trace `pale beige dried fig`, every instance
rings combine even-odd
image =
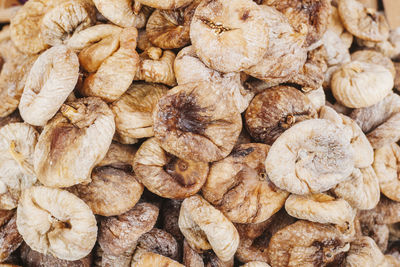
[[[250,134],[256,141],[265,143],[270,145],[285,131],[297,123],[306,120],[317,117],[316,111],[307,97],[301,92],[294,87],[286,86],[276,86],[256,95],[251,102],[245,113],[246,128]]]
[[[159,84],[153,84],[140,82],[138,83],[133,83],[125,93],[116,101],[112,103],[111,108],[115,115],[116,127],[116,131],[120,137],[121,136],[132,138],[139,138],[150,137],[154,135],[153,126],[153,111],[160,98],[167,93],[168,89],[167,87]]]
[[[144,52],[141,56],[140,63],[135,75],[135,80],[143,80],[147,82],[156,83],[160,83],[165,84],[169,86],[176,86],[176,80],[173,68],[174,62],[176,55],[172,51],[168,50],[163,51],[159,49],[160,53],[154,54]],[[151,47],[149,51],[151,51],[155,47]]]
[[[115,128],[114,116],[112,112],[106,104],[98,98],[81,98],[76,101],[65,104],[61,107],[61,112],[56,115],[44,128],[40,136],[34,152],[34,170],[40,182],[48,186],[57,187],[66,187],[81,183],[86,183],[90,182],[90,174],[94,166],[104,158],[111,143]]]
[[[269,178],[274,184],[280,188],[296,194],[304,194],[322,192],[330,189],[340,182],[346,180],[353,170],[354,166],[354,153],[350,142],[351,138],[351,134],[343,128],[323,119],[314,119],[304,121],[294,125],[283,133],[272,145],[268,154],[265,164],[266,170]]]
[[[93,2],[100,13],[106,18],[113,23],[119,26],[124,27],[132,27],[141,28],[145,25],[146,21],[147,13],[149,13],[149,10],[139,8],[139,10],[137,10],[138,5],[138,1],[134,0],[93,0]]]
[[[191,41],[199,58],[209,67],[221,72],[237,72],[248,68],[256,64],[267,53],[269,34],[269,26],[266,19],[272,11],[259,6],[251,0],[234,0],[227,2],[218,0],[216,1],[203,1],[197,8],[190,26],[190,35]]]
[[[392,74],[388,69],[380,65],[359,61],[352,61],[352,62],[345,64],[336,72],[332,75],[331,86],[333,95],[338,102],[350,108],[360,108],[372,106],[380,101],[391,92],[394,83]]]
[[[319,194],[314,194],[303,196],[291,194],[285,202],[285,208],[289,215],[301,219],[326,224],[335,224],[339,226],[349,225],[353,221],[356,214],[355,210],[351,207],[349,203],[343,199],[339,198],[335,198],[325,193],[317,193]]]
[[[345,266],[364,266],[368,267],[381,266],[385,265],[381,265],[385,260],[384,256],[377,246],[373,239],[369,237],[365,236],[361,236],[351,243],[349,252],[345,260]]]
[[[103,61],[95,73],[91,73],[85,80],[83,86],[80,90],[83,95],[88,96],[97,96],[108,102],[111,102],[116,100],[128,89],[134,78],[136,72],[139,68],[139,56],[135,49],[136,49],[136,41],[138,32],[137,32],[136,28],[130,27],[122,30],[118,40],[120,40],[119,49],[109,57]]]
[[[180,264],[180,263],[169,258],[155,253],[149,252],[145,252],[138,257],[133,260],[131,266],[132,267],[143,267],[154,266],[173,267],[184,267],[184,265]]]
[[[263,144],[251,143],[237,146],[228,157],[211,165],[210,171],[205,184],[202,189],[202,193],[205,199],[215,206],[218,209],[223,212],[225,216],[233,222],[238,223],[258,223],[266,220],[279,210],[283,205],[289,193],[276,188],[267,177],[264,166],[264,162],[268,154],[269,146]]]
[[[178,157],[190,160],[209,162],[219,160],[227,156],[231,151],[240,133],[242,124],[240,115],[232,99],[227,97],[221,97],[216,103],[214,95],[222,95],[223,88],[221,84],[210,83],[206,82],[199,82],[178,86],[169,91],[165,96],[160,99],[154,113],[154,127],[155,137],[159,140],[162,147],[168,152]]]
[[[325,266],[329,264],[333,266],[339,266],[343,260],[348,249],[349,251],[350,245],[340,232],[334,226],[310,222],[300,220],[280,230],[272,236],[271,240],[268,247],[268,254],[270,258],[270,262],[271,266]]]
[[[97,235],[97,229],[96,220],[90,208],[80,199],[74,195],[64,190],[40,186],[37,186],[24,190],[17,208],[17,225],[19,233],[23,236],[24,241],[34,250],[44,254],[51,254],[59,259],[70,260],[78,260],[88,255],[91,251],[95,244]]]
[[[330,8],[329,1],[325,0],[262,0],[263,4],[275,7],[278,11],[282,12],[288,19],[297,32],[305,34],[306,38],[305,46],[307,47],[320,40],[326,30],[330,13]]]
[[[176,9],[187,5],[191,3],[194,0],[138,0],[136,1],[144,5],[145,5],[158,9]]]
[[[4,262],[11,254],[13,252],[19,247],[23,240],[22,237],[18,231],[16,221],[17,215],[15,211],[1,211],[0,214],[0,262]]]
[[[355,168],[349,180],[339,183],[336,187],[332,189],[335,195],[347,201],[352,207],[363,210],[373,209],[378,203],[380,198],[380,194],[379,183],[378,178],[373,168],[370,165],[369,167],[360,169]]]
[[[287,81],[300,70],[306,61],[307,57],[307,52],[303,45],[305,41],[305,36],[294,31],[287,18],[280,12],[268,6],[263,6],[263,8],[267,10],[269,15],[266,20],[269,28],[269,46],[261,61],[259,61],[256,65],[244,71],[252,76],[265,81],[272,86]]]
[[[10,123],[0,129],[0,209],[5,209],[10,210],[16,208],[22,190],[30,187],[37,181],[36,176],[33,170],[33,154],[37,140],[39,135],[33,127],[24,123]]]
[[[354,61],[360,61],[380,65],[386,67],[392,74],[394,78],[396,75],[396,71],[393,63],[390,58],[385,56],[381,53],[376,51],[370,50],[360,50],[351,54],[351,60]]]
[[[45,13],[41,21],[41,32],[40,34],[46,44],[53,46],[65,44],[72,35],[96,23],[95,6],[91,0],[65,0],[61,2],[52,9]]]
[[[22,118],[28,123],[37,126],[44,126],[57,112],[74,88],[78,80],[79,72],[79,63],[77,55],[71,50],[63,45],[50,48],[40,55],[33,65],[26,82],[25,87],[19,105],[19,110]]]
[[[132,255],[136,246],[138,239],[145,233],[151,230],[156,222],[158,216],[159,210],[157,207],[151,204],[143,202],[144,203],[139,203],[129,211],[117,216],[104,218],[101,222],[98,237],[98,241],[102,249],[105,253],[117,256],[125,255]]]
[[[144,142],[140,147],[136,155],[133,163],[133,167],[139,181],[150,191],[162,197],[167,198],[182,199],[195,194],[199,191],[205,182],[209,171],[208,163],[202,162],[197,162],[192,160],[176,157],[166,152],[155,138],[151,138]]]
[[[399,178],[400,154],[400,146],[395,143],[383,147],[375,150],[375,159],[373,165],[376,173],[379,180],[379,184],[381,192],[386,196],[391,199],[395,201],[400,201],[400,182]]]
[[[185,199],[182,204],[179,219],[179,226],[189,245],[193,248],[200,251],[204,250],[213,249],[218,258],[224,261],[230,260],[234,255],[239,243],[239,235],[233,224],[219,211],[201,197],[198,194]]]
[[[387,23],[386,19],[384,15],[379,13],[374,9],[365,7],[363,4],[356,0],[338,0],[338,11],[342,22],[345,27],[350,33],[359,38],[364,40],[377,42],[386,40],[389,36],[389,27]]]

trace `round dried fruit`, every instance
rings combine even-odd
[[[22,190],[31,187],[36,181],[36,176],[33,170],[33,154],[38,137],[37,131],[30,125],[23,123],[10,123],[0,129],[0,209],[5,209],[10,210],[16,208]]]
[[[222,160],[212,164],[207,180],[202,189],[203,197],[218,209],[223,212],[225,216],[233,222],[238,223],[258,223],[266,220],[279,210],[283,205],[289,193],[280,190],[273,185],[266,175],[264,164],[270,146],[262,144],[251,143],[237,146],[229,156]]]
[[[345,64],[336,72],[332,76],[331,84],[332,92],[336,100],[347,107],[354,108],[358,108],[367,107],[375,104],[382,100],[387,95],[388,95],[393,87],[394,81],[392,75],[388,69],[380,65],[358,61],[352,61],[352,62]]]
[[[39,181],[45,185],[55,187],[68,187],[78,183],[90,182],[90,174],[94,166],[96,165],[104,158],[111,143],[115,129],[115,125],[113,113],[106,104],[98,98],[81,98],[74,102],[70,102],[61,106],[61,112],[56,115],[44,128],[40,136],[34,152],[34,168]]]
[[[291,127],[296,123],[316,117],[317,113],[306,96],[298,90],[289,86],[278,86],[266,90],[254,97],[245,113],[246,128],[250,134],[256,141],[271,144],[285,131]]]
[[[218,71],[225,72],[237,72],[248,68],[256,64],[267,53],[269,34],[269,26],[265,18],[268,18],[271,12],[269,9],[265,9],[259,6],[251,0],[232,0],[228,2],[219,0],[213,1],[204,1],[198,6],[196,10],[190,26],[190,35],[191,41],[199,58],[209,67]]]
[[[34,64],[28,76],[22,96],[19,105],[19,110],[22,118],[28,123],[37,126],[44,126],[57,112],[74,88],[78,80],[79,74],[79,63],[78,58],[74,52],[65,46],[61,45],[50,48],[40,55]]]
[[[60,259],[71,260],[77,260],[87,256],[95,245],[97,234],[97,225],[96,220],[90,208],[80,199],[74,195],[66,191],[59,189],[40,186],[36,186],[25,190],[22,194],[17,211],[17,227],[24,240],[32,249],[44,254],[49,253]]]
[[[230,260],[234,255],[239,243],[239,235],[233,224],[219,211],[198,195],[196,195],[185,199],[182,203],[179,219],[179,226],[182,232],[190,246],[197,250],[204,250],[213,249],[218,258],[224,261]]]
[[[304,194],[322,192],[328,190],[337,184],[347,179],[353,170],[354,166],[354,154],[350,142],[351,138],[350,134],[341,127],[333,124],[326,120],[318,119],[313,119],[301,122],[293,126],[282,134],[272,145],[268,154],[265,165],[268,176],[271,181],[280,188],[296,194]]]
[[[167,198],[182,199],[195,194],[201,189],[206,180],[209,169],[208,163],[202,162],[198,162],[186,159],[179,158],[167,153],[160,145],[160,144],[155,138],[151,138],[143,143],[137,152],[133,164],[134,171],[141,183],[150,191],[162,197]]]
[[[240,115],[235,106],[231,98],[225,97],[221,97],[218,102],[214,100],[216,95],[222,95],[223,88],[221,84],[205,82],[200,82],[178,86],[172,89],[163,97],[159,101],[154,112],[154,127],[155,137],[159,140],[162,147],[168,152],[180,158],[184,158],[190,160],[208,162],[219,160],[227,156],[233,148],[242,128],[242,123]]]

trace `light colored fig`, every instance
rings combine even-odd
[[[360,50],[351,54],[351,60],[354,61],[360,61],[380,65],[386,67],[392,74],[394,78],[396,74],[396,71],[393,63],[390,58],[389,58],[385,56],[381,53],[376,51],[370,50]]]
[[[349,62],[350,60],[350,56],[348,48],[347,43],[344,42],[341,37],[332,30],[328,29],[325,33],[322,38],[323,46],[325,47],[327,56],[326,59],[328,65],[330,66]]]
[[[57,187],[67,187],[77,184],[90,182],[90,174],[94,166],[96,165],[104,158],[111,143],[115,128],[114,116],[106,104],[98,98],[81,98],[74,102],[70,102],[62,106],[60,111],[44,128],[40,136],[34,152],[34,170],[40,182],[48,186]]]
[[[60,259],[69,260],[77,260],[82,258],[89,254],[95,244],[97,235],[97,229],[96,220],[90,208],[80,199],[74,195],[66,191],[59,189],[40,186],[36,186],[25,190],[22,195],[17,210],[17,226],[26,243],[34,250],[44,254],[49,253]]]
[[[159,140],[162,147],[168,152],[180,158],[184,158],[190,160],[209,162],[219,160],[227,156],[231,151],[240,133],[242,124],[240,115],[236,108],[234,103],[231,98],[225,97],[219,98],[219,101],[215,101],[215,95],[222,95],[223,87],[219,84],[204,82],[199,82],[178,86],[172,89],[163,97],[159,101],[154,112],[154,127],[155,137]]]
[[[179,219],[179,227],[191,247],[197,250],[204,250],[213,249],[218,258],[219,258],[223,261],[229,261],[234,255],[239,243],[239,235],[233,224],[219,211],[198,195],[196,195],[185,199],[182,204]]]
[[[187,5],[191,3],[194,0],[136,0],[140,3],[157,9],[176,9]]]
[[[167,198],[182,199],[195,194],[199,191],[205,182],[209,171],[208,163],[192,161],[192,160],[180,158],[169,154],[162,148],[160,144],[155,138],[151,138],[143,143],[136,154],[133,164],[134,171],[137,176],[139,181],[150,191],[162,197]]]
[[[273,185],[266,175],[264,167],[264,162],[268,154],[269,146],[263,144],[251,143],[237,146],[232,152],[231,155],[220,161],[213,163],[208,174],[207,181],[202,189],[202,193],[205,199],[215,206],[218,209],[223,212],[225,216],[233,222],[238,223],[258,223],[266,220],[279,210],[283,205],[289,193],[280,190]]]
[[[338,71],[333,74],[331,82],[332,93],[337,101],[346,106],[352,108],[360,108],[372,106],[380,101],[391,92],[394,83],[392,75],[388,69],[380,65],[358,61],[353,61],[343,65]]]
[[[269,26],[265,18],[269,17],[271,11],[259,6],[251,0],[235,0],[227,2],[219,0],[215,1],[203,1],[197,8],[190,26],[190,35],[191,41],[199,58],[209,67],[221,72],[237,72],[248,68],[256,64],[267,53],[269,34]]]
[[[386,40],[389,36],[389,28],[388,24],[384,15],[379,13],[374,9],[365,7],[363,4],[356,0],[338,0],[338,11],[342,22],[345,27],[350,33],[359,38],[364,40],[376,42]]]
[[[33,170],[33,154],[38,137],[37,131],[30,125],[23,123],[10,123],[0,129],[0,201],[0,209],[5,209],[10,210],[16,208],[22,190],[30,187],[37,181],[36,176]]]
[[[19,108],[21,116],[27,123],[37,126],[44,126],[57,112],[74,88],[78,80],[79,72],[79,63],[78,58],[74,52],[70,50],[65,46],[64,45],[53,47],[41,54],[33,65],[26,82],[24,90],[19,104]]]
[[[321,192],[328,190],[340,182],[346,180],[351,173],[354,167],[354,153],[350,143],[351,138],[350,133],[341,127],[337,126],[326,120],[320,119],[314,119],[301,122],[293,126],[287,130],[275,141],[271,147],[265,162],[266,171],[269,178],[276,186],[292,193],[304,195],[305,194]]]
[[[180,264],[180,263],[169,258],[155,253],[149,252],[147,252],[142,254],[137,258],[132,261],[131,267],[141,267],[154,266],[175,267],[184,267],[184,265]]]
[[[111,108],[115,115],[116,127],[116,132],[121,136],[125,136],[131,138],[139,138],[150,137],[154,135],[153,126],[153,111],[160,98],[167,93],[168,89],[167,87],[159,84],[153,84],[140,82],[138,83],[133,83],[125,93],[118,100],[111,104]]]

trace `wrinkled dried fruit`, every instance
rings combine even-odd
[[[351,60],[354,61],[360,61],[380,65],[386,67],[392,74],[394,78],[396,75],[396,71],[393,63],[390,58],[389,58],[385,56],[381,53],[376,51],[370,50],[361,50],[351,54]]]
[[[324,91],[323,87],[321,87],[319,88],[305,93],[305,94],[310,101],[315,110],[318,111],[324,106],[325,106],[326,100],[325,92]]]
[[[233,224],[219,211],[198,195],[196,195],[185,199],[182,204],[179,219],[179,226],[189,245],[196,250],[204,250],[213,249],[218,258],[219,258],[223,261],[229,261],[234,255],[239,243],[239,235]]]
[[[116,127],[116,132],[121,136],[125,136],[131,138],[139,138],[150,137],[154,135],[153,126],[153,111],[160,98],[167,93],[168,87],[158,84],[141,83],[133,83],[125,93],[116,101],[110,106],[115,115]]]
[[[0,129],[0,209],[5,209],[10,210],[16,208],[22,190],[30,187],[37,181],[36,176],[33,170],[33,154],[38,137],[37,131],[30,125],[23,123],[10,123],[1,128]]]
[[[316,117],[317,113],[306,96],[298,90],[289,86],[278,86],[266,90],[254,97],[245,113],[246,128],[250,134],[256,141],[271,144],[285,131],[291,127],[296,123]]]
[[[90,174],[94,166],[96,165],[104,158],[111,143],[115,128],[114,116],[108,106],[98,98],[81,98],[74,102],[70,102],[62,106],[60,111],[44,128],[39,138],[34,154],[34,168],[39,181],[45,185],[55,187],[66,187],[81,183],[86,183],[90,182]]]
[[[17,225],[19,233],[23,236],[24,240],[32,249],[44,254],[49,253],[60,259],[71,260],[78,260],[88,255],[95,244],[97,235],[97,229],[96,220],[90,208],[80,199],[74,195],[66,191],[59,189],[40,186],[37,186],[24,190],[17,208]]]
[[[349,60],[350,62],[350,55],[348,49],[347,43],[344,42],[340,36],[332,30],[328,29],[325,33],[322,38],[323,46],[325,47],[326,53],[326,60],[328,65],[330,66],[348,62]]]
[[[137,151],[137,148],[133,146],[120,144],[116,142],[112,142],[110,146],[105,157],[102,160],[97,166],[98,167],[108,166],[116,169],[120,169],[126,171],[132,171],[132,166],[135,155]]]
[[[184,265],[187,267],[233,267],[234,261],[233,257],[231,260],[225,262],[218,258],[212,250],[208,250],[202,253],[198,253],[192,248],[190,246],[185,239],[183,250],[184,250],[183,261]]]
[[[273,266],[323,266],[329,264],[335,266],[339,266],[350,247],[339,231],[331,225],[327,225],[309,222],[301,220],[293,224],[282,229],[273,235],[268,247],[268,252],[270,259],[270,264]]]
[[[179,218],[179,214],[182,201],[180,200],[179,200],[168,199],[164,200],[163,205],[161,210],[162,216],[162,221],[163,229],[167,232],[171,234],[178,242],[181,245],[184,238],[184,237],[179,228],[178,222]]]
[[[185,266],[167,257],[165,257],[161,255],[150,252],[145,252],[147,253],[141,254],[138,258],[133,261],[131,267],[142,267],[153,266],[174,267],[183,267]]]
[[[337,101],[346,106],[352,108],[360,108],[372,106],[380,101],[391,92],[394,83],[392,75],[388,69],[380,65],[358,61],[353,61],[343,65],[338,71],[333,74],[331,82],[332,93]]]
[[[176,157],[168,153],[161,147],[159,142],[155,138],[151,138],[143,143],[136,154],[133,164],[134,171],[137,176],[139,181],[150,191],[162,197],[168,198],[181,199],[188,197],[197,193],[205,183],[209,169],[208,163],[192,161],[192,160]]]
[[[257,261],[251,261],[253,262],[249,262],[243,265],[240,266],[242,267],[270,267],[270,265],[266,264],[268,263]]]
[[[98,241],[103,251],[108,254],[112,254],[116,256],[125,255],[132,255],[137,243],[137,240],[145,233],[151,230],[156,222],[158,216],[159,210],[156,206],[148,203],[138,203],[136,206],[127,212],[118,216],[105,218],[101,221],[98,238]]]
[[[231,151],[240,133],[242,124],[240,115],[231,99],[227,97],[221,97],[219,101],[215,101],[215,94],[220,95],[224,88],[219,84],[211,84],[207,82],[193,83],[178,86],[172,89],[163,97],[159,101],[154,112],[154,127],[155,137],[159,140],[162,147],[168,152],[181,158],[191,160],[209,162],[219,160],[227,156]]]
[[[369,237],[365,236],[361,236],[351,243],[349,252],[345,260],[346,266],[366,266],[370,267],[375,266],[380,266],[385,260],[384,256],[375,243],[374,240]]]
[[[338,0],[338,11],[342,22],[346,29],[352,34],[359,38],[364,40],[377,42],[386,40],[389,36],[389,27],[387,23],[386,19],[384,15],[379,13],[375,10],[371,8],[366,8],[363,4],[356,0]]]
[[[179,261],[179,249],[178,244],[174,237],[170,234],[160,229],[154,228],[148,232],[143,234],[137,241],[137,249],[143,249],[147,251],[162,255],[163,256],[168,257],[174,260]]]
[[[212,164],[207,180],[202,189],[203,197],[221,211],[233,222],[238,223],[258,223],[266,220],[279,210],[283,205],[289,193],[280,190],[273,185],[266,175],[264,164],[270,146],[262,144],[254,143],[239,145],[232,151],[231,155],[222,160]]]
[[[176,9],[187,5],[191,3],[194,0],[135,0],[138,2],[144,5],[145,5],[158,9]]]
[[[79,63],[78,58],[74,52],[65,46],[64,45],[53,47],[41,54],[33,65],[27,79],[23,93],[19,104],[19,108],[21,116],[27,123],[37,126],[44,126],[57,112],[74,88],[78,80],[79,72]]]
[[[209,67],[221,72],[237,72],[248,68],[256,64],[267,52],[269,35],[269,26],[265,18],[269,17],[271,10],[262,8],[250,0],[232,0],[228,2],[219,0],[214,1],[204,1],[198,6],[196,10],[190,26],[190,35],[191,41],[199,58]]]
[[[280,188],[296,194],[304,194],[322,192],[331,188],[340,182],[346,180],[353,170],[354,164],[354,158],[353,149],[350,143],[351,138],[349,133],[341,127],[337,126],[326,120],[318,119],[313,119],[301,122],[293,126],[287,130],[275,141],[271,147],[266,160],[265,165],[268,176],[271,181]]]
[[[23,240],[22,237],[18,231],[16,221],[17,215],[15,211],[1,211],[0,214],[0,262],[4,262],[11,254],[14,251],[19,247]]]

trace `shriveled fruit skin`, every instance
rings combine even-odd
[[[245,117],[246,127],[251,136],[257,141],[271,145],[284,131],[288,129],[296,123],[307,119],[316,118],[317,114],[315,110],[306,96],[298,90],[289,86],[277,86],[264,91],[255,96],[251,102],[245,113]]]
[[[346,266],[380,266],[385,260],[384,256],[375,243],[370,237],[362,236],[357,239],[351,243],[350,249],[348,255],[345,260]]]
[[[377,51],[371,50],[360,50],[351,54],[351,60],[356,61],[362,61],[371,63],[381,65],[385,67],[391,72],[394,77],[396,76],[396,72],[394,64],[389,57],[387,57],[381,53]]]
[[[145,5],[158,9],[163,9],[167,10],[172,9],[176,9],[187,5],[191,3],[194,0],[139,0],[138,2],[144,5]]]
[[[215,1],[203,1],[197,8],[190,26],[190,38],[198,56],[208,67],[224,73],[244,70],[256,64],[264,55],[267,51],[268,43],[268,35],[269,27],[264,17],[268,17],[268,11],[258,6],[252,0],[234,0],[229,2],[219,0]]]
[[[45,254],[49,253],[60,259],[69,260],[78,260],[88,255],[94,246],[97,238],[97,222],[90,208],[80,199],[67,191],[55,188],[50,188],[42,186],[36,186],[25,190],[22,195],[17,210],[17,226],[26,243],[33,249],[41,253]]]
[[[17,215],[15,211],[2,211],[0,214],[0,262],[4,262],[11,254],[13,252],[19,247],[23,240],[22,237],[18,231],[16,221]]]
[[[161,255],[150,252],[145,252],[147,253],[142,254],[139,259],[136,260],[138,261],[132,261],[132,267],[138,267],[155,266],[176,267],[183,267],[185,266],[167,257],[161,256]]]
[[[343,128],[323,119],[313,119],[301,122],[293,126],[282,134],[272,145],[268,154],[265,164],[266,169],[269,179],[277,186],[292,193],[304,195],[305,194],[321,192],[328,190],[340,182],[346,180],[351,173],[354,167],[354,153],[350,143],[351,134]]]

